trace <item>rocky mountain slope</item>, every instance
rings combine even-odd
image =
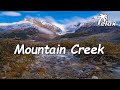
[[[103,41],[108,41],[116,43],[120,43],[120,26],[116,26],[112,27],[108,26],[91,26],[87,27],[83,26],[85,27],[81,27],[78,29],[73,33],[69,33],[58,37],[59,38],[72,38],[70,39],[75,41],[77,38],[79,40],[89,38],[95,37],[100,40]]]
[[[25,39],[31,38],[35,38],[37,37],[39,39],[45,39],[43,38],[47,39],[51,39],[57,36],[62,33],[62,30],[58,27],[50,23],[44,22],[34,18],[26,18],[23,20],[18,22],[10,23],[1,23],[0,26],[0,37],[3,38],[15,38],[15,37],[23,39],[24,37],[24,39],[27,38]]]
[[[96,38],[104,41],[108,41],[118,43],[120,42],[120,26],[97,26],[97,22],[96,21],[92,22],[80,23],[80,22],[74,25],[72,25],[66,26],[66,34],[62,35],[63,33],[62,29],[54,25],[49,22],[49,23],[38,19],[32,18],[26,18],[23,20],[18,22],[10,23],[1,23],[0,26],[0,38],[17,38],[27,40],[34,40],[38,41],[43,40],[48,40],[56,38],[58,39],[65,38],[72,38],[72,40],[78,38],[76,39],[80,39],[82,37],[83,40],[85,38],[98,37]]]

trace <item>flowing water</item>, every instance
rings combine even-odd
[[[47,74],[47,76],[44,76],[49,78],[64,79],[73,79],[78,78],[76,79],[83,78],[93,78],[91,77],[99,78],[99,77],[99,75],[98,77],[96,73],[94,76],[95,71],[99,72],[101,75],[102,76],[106,75],[105,76],[105,77],[100,77],[101,78],[105,79],[106,78],[107,75],[112,74],[112,77],[113,78],[120,78],[120,65],[118,65],[113,68],[112,67],[112,72],[104,72],[103,73],[102,68],[92,64],[84,62],[85,61],[80,60],[80,58],[74,56],[71,52],[67,52],[66,54],[58,55],[57,54],[53,55],[45,55],[47,54],[38,55],[36,56],[36,60],[34,65],[31,66],[35,69],[44,68],[46,70]],[[107,77],[107,78],[111,78],[111,77]]]
[[[120,79],[120,64],[115,67],[113,69],[114,78],[116,79]]]

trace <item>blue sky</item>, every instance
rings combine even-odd
[[[47,21],[52,22],[55,24],[60,24],[58,25],[63,24],[61,25],[70,24],[68,25],[72,24],[75,24],[79,22],[85,22],[93,20],[92,18],[99,15],[100,14],[107,14],[108,16],[108,20],[116,22],[119,24],[120,24],[120,11],[0,11],[0,23],[8,23],[20,21],[27,17],[32,17],[40,19]]]
[[[6,23],[19,21],[25,18],[26,17],[30,16],[33,17],[43,18],[47,16],[49,16],[53,18],[57,21],[67,19],[71,19],[73,17],[77,17],[86,18],[97,14],[98,13],[100,12],[98,11],[0,11],[0,23],[5,22],[3,23],[7,22]]]

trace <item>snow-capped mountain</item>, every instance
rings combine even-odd
[[[74,33],[74,32],[82,27],[86,27],[95,26],[99,26],[97,24],[97,20],[95,19],[90,21],[84,22],[80,21],[75,24],[71,25],[67,25],[66,28],[66,33]]]
[[[34,28],[39,30],[39,32],[47,34],[55,34],[60,35],[62,32],[62,30],[58,27],[50,23],[45,22],[38,20],[34,18],[26,18],[23,20],[18,22],[10,23],[0,23],[0,31],[2,32],[16,30],[25,30],[27,28]]]
[[[74,33],[77,29],[81,27],[81,23],[77,23],[79,24],[71,25],[66,26],[66,33]]]
[[[30,17],[29,18],[25,18],[24,20],[18,22],[10,23],[0,23],[0,32],[2,32],[14,30],[25,30],[27,28],[34,28],[39,30],[39,32],[47,34],[51,34],[62,35],[68,33],[73,33],[80,28],[83,27],[96,26],[97,24],[96,20],[94,20],[87,22],[83,22],[79,21],[81,22],[76,22],[75,24],[61,25],[61,27],[58,23],[58,25],[54,24],[51,22],[49,22],[42,20]]]

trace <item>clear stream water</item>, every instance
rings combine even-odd
[[[114,76],[116,79],[120,79],[120,65],[117,65],[117,66],[113,68],[113,72]]]

